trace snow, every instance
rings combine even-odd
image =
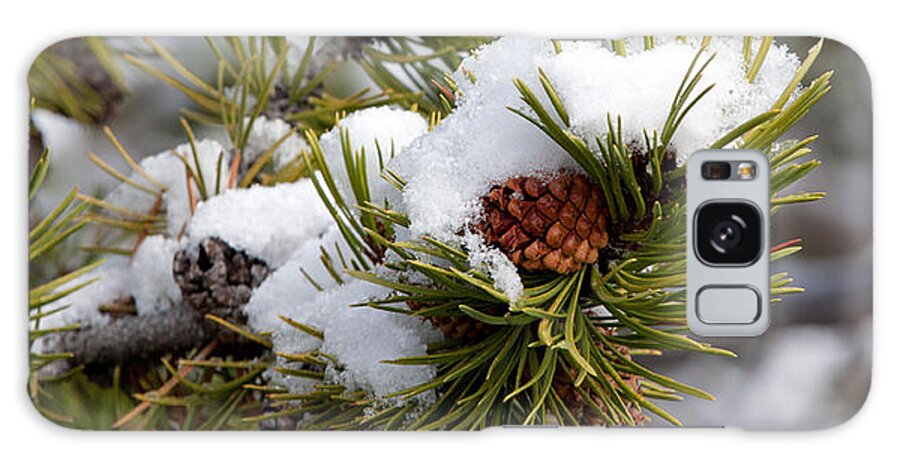
[[[117,257],[109,258],[95,270],[73,281],[60,289],[60,291],[78,286],[92,280],[98,279],[74,293],[44,307],[43,311],[50,311],[56,308],[68,306],[67,309],[45,317],[40,320],[40,329],[56,328],[74,324],[79,324],[86,326],[105,324],[109,317],[98,311],[99,306],[110,302],[125,295],[127,285],[128,269],[127,258]]]
[[[181,302],[181,292],[174,280],[172,264],[176,253],[180,247],[180,241],[157,235],[147,237],[135,253],[128,268],[127,291],[134,297],[137,314],[142,315],[167,310]]]
[[[386,106],[353,112],[318,140],[344,198],[353,198],[344,164],[339,129],[348,130],[354,155],[364,151],[368,177],[375,202],[386,198],[410,216],[412,237],[427,235],[465,247],[472,266],[491,275],[497,288],[514,303],[524,291],[517,269],[499,250],[489,247],[469,229],[480,213],[480,199],[495,184],[511,176],[544,174],[578,167],[565,152],[539,130],[507,107],[527,111],[511,81],[518,76],[548,105],[536,76],[538,67],[544,68],[567,108],[575,132],[591,140],[605,135],[607,114],[621,115],[626,139],[640,139],[643,130],[661,129],[676,89],[696,51],[696,39],[685,44],[663,39],[653,51],[641,51],[637,39],[627,41],[628,57],[617,56],[602,42],[564,42],[558,55],[549,41],[524,38],[503,38],[481,49],[454,74],[460,90],[456,110],[430,132],[427,121],[416,113]],[[274,271],[255,291],[243,310],[253,331],[271,333],[275,352],[296,353],[320,350],[339,359],[340,367],[326,369],[326,381],[368,391],[377,398],[433,379],[433,367],[394,366],[383,361],[426,354],[426,345],[441,338],[439,332],[419,318],[353,305],[390,294],[390,290],[343,275],[343,286],[334,281],[319,261],[322,247],[328,250],[339,270],[337,246],[348,259],[351,255],[310,181],[225,191],[202,202],[195,185],[196,212],[191,218],[183,162],[169,150],[141,161],[142,168],[165,187],[166,236],[147,236],[133,258],[114,257],[87,277],[102,279],[59,303],[73,306],[43,322],[42,327],[56,327],[70,323],[101,324],[107,319],[96,308],[121,296],[133,295],[140,315],[165,310],[180,302],[180,293],[171,275],[173,255],[179,248],[213,236],[266,261]],[[800,62],[785,46],[773,45],[756,81],[747,84],[740,40],[715,39],[709,53],[717,53],[698,89],[715,81],[716,87],[693,109],[673,141],[682,158],[712,142],[729,129],[772,106]],[[210,190],[220,175],[223,188],[232,154],[215,140],[205,140],[197,143],[199,167]],[[245,152],[247,160],[254,159],[290,130],[288,123],[261,117],[254,122]],[[155,197],[122,184],[106,197],[108,202],[145,213],[154,205]],[[301,134],[291,135],[272,156],[276,166],[281,166],[307,147]],[[402,194],[380,178],[377,142],[388,165],[408,182]],[[271,369],[266,376],[294,392],[307,392],[316,381],[283,376]],[[324,332],[323,341],[288,326],[277,317],[283,315]],[[197,170],[188,144],[174,148]],[[302,267],[324,291],[319,291],[299,272]],[[132,180],[150,186],[149,182],[133,172]],[[220,154],[223,159],[221,171],[215,171]]]
[[[326,160],[344,198],[352,199],[353,195],[345,168],[340,133],[341,129],[348,130],[353,154],[364,151],[369,184],[372,188],[372,200],[379,201],[395,189],[381,179],[378,146],[381,150],[381,156],[385,163],[389,162],[392,152],[396,154],[413,140],[428,131],[428,122],[417,113],[389,107],[376,107],[353,112],[340,121],[336,127],[322,135],[319,142]]]
[[[172,274],[172,262],[180,244],[177,240],[156,235],[147,237],[131,259],[121,256],[110,257],[95,270],[62,287],[61,291],[95,279],[97,280],[72,294],[46,306],[46,311],[65,306],[70,306],[64,310],[41,319],[41,329],[55,328],[75,324],[86,326],[104,325],[110,318],[97,309],[101,306],[110,303],[119,298],[130,296],[134,297],[137,314],[144,315],[171,309],[181,303],[181,294]],[[36,351],[50,348],[37,343]]]
[[[482,271],[486,271],[493,281],[495,288],[501,291],[513,304],[524,294],[524,286],[520,278],[516,267],[505,254],[492,247],[488,247],[478,235],[468,232],[464,234],[463,241],[468,252],[470,265],[474,268]]]
[[[403,194],[403,208],[410,218],[412,235],[430,235],[445,241],[460,243],[460,233],[468,228],[480,213],[480,199],[495,184],[513,176],[549,173],[564,168],[579,169],[569,156],[540,130],[507,108],[512,107],[530,113],[512,82],[514,78],[521,78],[552,112],[537,77],[539,66],[545,70],[567,108],[574,131],[594,145],[594,136],[605,137],[607,114],[622,116],[626,141],[642,139],[643,130],[661,130],[677,88],[697,51],[697,39],[684,43],[662,39],[654,50],[644,52],[633,50],[624,58],[613,53],[603,41],[561,43],[562,52],[557,54],[549,41],[525,38],[503,38],[478,50],[473,56],[465,59],[454,77],[459,87],[456,110],[428,134],[417,139],[398,154],[389,166],[408,182]],[[706,56],[717,53],[698,87],[698,91],[714,81],[717,85],[687,116],[672,142],[682,160],[749,118],[769,109],[799,65],[799,59],[782,45],[773,45],[755,82],[747,84],[740,39],[714,39]],[[466,243],[474,251],[472,265],[502,264],[499,251]],[[496,285],[514,296],[519,285],[508,272],[498,272],[504,279]]]
[[[298,303],[310,300],[317,294],[317,288],[299,272],[302,268],[322,289],[330,289],[338,285],[320,261],[322,247],[334,258],[336,266],[340,269],[335,246],[340,246],[345,257],[349,252],[337,227],[333,225],[321,237],[308,240],[299,248],[292,253],[287,262],[277,269],[262,283],[244,309],[249,325],[258,332],[275,332],[283,330],[293,331],[278,318],[284,301]]]
[[[320,324],[325,334],[322,350],[337,357],[344,366],[340,373],[333,370],[328,373],[340,383],[350,388],[361,388],[371,392],[378,397],[430,381],[435,373],[431,366],[398,366],[382,362],[400,358],[426,355],[426,344],[437,339],[436,331],[425,321],[407,316],[370,308],[351,308],[350,305],[374,298],[388,296],[389,290],[361,281],[354,281],[346,285],[331,290],[304,307],[299,308],[298,317],[312,317],[310,322],[317,322],[317,316],[323,319]],[[330,303],[326,306],[318,304],[320,299]]]
[[[244,166],[248,167],[291,130],[291,126],[286,122],[280,119],[269,119],[264,116],[258,116],[254,121],[242,154],[243,158],[241,162]],[[276,170],[281,168],[300,155],[301,151],[309,148],[303,137],[302,133],[294,133],[282,142],[274,152],[271,159]]]
[[[518,104],[518,95],[511,81],[515,76],[523,76],[532,88],[537,87],[535,56],[549,56],[553,51],[549,42],[523,38],[500,39],[477,52],[478,58],[465,60],[462,66],[472,72],[477,79],[474,84],[459,72],[454,76],[461,89],[456,110],[425,136],[419,138],[396,156],[390,167],[408,182],[403,194],[403,208],[411,220],[412,236],[429,235],[446,242],[459,243],[458,233],[466,229],[480,213],[480,199],[494,183],[511,176],[554,170],[562,166],[576,168],[575,163],[557,146],[528,122],[508,110],[505,106]],[[521,285],[517,274],[508,272],[509,266],[502,265],[506,259],[499,250],[469,245],[473,266],[480,267],[487,263],[496,263],[497,269],[491,272],[499,290],[515,298]]]
[[[224,190],[231,158],[230,151],[214,140],[203,140],[196,143],[199,170],[189,144],[183,144],[173,149],[143,159],[140,164],[143,170],[165,188],[163,198],[166,215],[168,236],[177,237],[190,220],[191,214],[184,162],[180,159],[180,155],[186,155],[189,164],[194,171],[202,173],[209,194],[214,195],[217,176],[220,176],[220,190]],[[151,211],[156,200],[155,196],[123,183],[118,186],[106,197],[105,201],[145,214]],[[130,178],[140,184],[154,189],[158,187],[151,183],[137,173],[132,173]],[[194,184],[192,188],[195,200],[201,201],[198,185]],[[222,165],[217,174],[217,165],[220,154],[222,155]]]
[[[319,262],[320,246],[328,246],[330,255],[335,256],[333,245],[338,233],[335,229],[320,239],[309,242],[294,254],[290,261],[275,272],[256,290],[244,310],[248,317],[248,325],[257,332],[273,332],[273,352],[300,353],[318,350],[336,357],[343,369],[327,369],[326,381],[339,383],[353,389],[362,389],[382,398],[389,393],[426,382],[433,378],[435,372],[429,367],[414,367],[386,364],[382,361],[426,354],[426,344],[439,339],[439,333],[423,320],[380,310],[351,306],[358,303],[387,296],[390,292],[385,288],[343,276],[347,284],[339,285],[324,273]],[[281,375],[271,369],[267,374],[273,381],[297,393],[307,392],[316,381]],[[320,340],[291,327],[279,319],[277,315],[283,315],[324,332],[324,340]],[[298,272],[302,266],[324,290],[319,292]],[[281,359],[279,365],[287,365]]]
[[[622,115],[624,139],[643,141],[642,130],[662,129],[674,96],[697,50],[695,44],[670,41],[650,50],[619,56],[597,42],[563,42],[561,54],[541,57],[538,61],[559,93],[577,133],[591,141],[595,135],[606,135],[606,115]],[[720,38],[712,41],[709,49],[698,63],[698,67],[714,52],[715,57],[705,72],[694,95],[714,82],[715,87],[693,108],[676,134],[673,143],[682,161],[693,152],[709,145],[729,130],[757,115],[768,110],[790,81],[800,63],[799,58],[782,45],[776,45],[771,48],[756,79],[751,83],[747,82],[742,50],[743,44],[740,38]]]
[[[167,310],[180,303],[181,295],[172,275],[173,256],[182,244],[178,237],[191,218],[184,163],[172,153],[186,154],[193,169],[197,169],[189,144],[183,144],[173,149],[143,159],[140,163],[141,168],[160,185],[155,185],[136,172],[130,175],[130,180],[153,189],[164,188],[161,207],[166,213],[166,234],[146,236],[132,258],[112,256],[94,271],[72,282],[67,288],[95,279],[99,280],[73,294],[49,305],[47,310],[68,305],[67,309],[42,319],[41,328],[54,328],[72,324],[101,325],[108,321],[108,316],[98,311],[99,307],[122,297],[133,296],[138,315]],[[214,189],[217,163],[220,153],[224,153],[221,174],[226,179],[230,155],[217,141],[201,140],[196,145],[200,169],[210,191]],[[156,202],[156,196],[121,182],[105,198],[106,202],[143,214],[149,213]],[[199,200],[199,189],[194,185],[194,197]],[[37,351],[46,348],[38,343]]]
[[[458,72],[455,77],[462,93],[457,100],[457,109],[427,135],[419,138],[396,156],[390,167],[408,182],[403,194],[404,209],[410,216],[413,235],[430,235],[440,240],[453,241],[460,230],[478,215],[480,207],[478,199],[487,192],[494,183],[513,175],[524,175],[553,170],[561,166],[576,167],[566,154],[531,124],[508,110],[505,106],[518,104],[518,96],[511,82],[515,76],[525,76],[531,86],[538,85],[533,76],[536,65],[534,57],[553,53],[549,43],[531,39],[513,38],[500,40],[478,52],[478,59],[466,59],[462,65],[474,73],[477,80],[474,84]]]
[[[255,185],[247,189],[230,189],[198,205],[188,230],[189,243],[196,244],[208,237],[218,237],[233,246],[265,261],[272,268],[278,267],[288,260],[295,249],[325,233],[333,220],[321,201],[310,179],[302,179],[295,183],[285,183],[270,187]]]

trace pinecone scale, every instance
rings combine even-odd
[[[260,285],[270,272],[268,265],[263,261],[231,246],[223,240],[213,237],[202,240],[196,248],[183,249],[176,253],[173,264],[173,274],[176,282],[181,290],[184,301],[192,308],[203,313],[210,313],[227,316],[248,302],[254,289]]]
[[[497,246],[504,251],[513,263],[529,271],[549,271],[566,274],[579,270],[582,265],[597,263],[600,250],[606,247],[609,237],[606,229],[607,211],[601,188],[590,182],[586,176],[566,171],[560,171],[549,178],[538,176],[525,176],[509,178],[502,184],[494,187],[482,200],[483,215],[476,227],[488,244]]]

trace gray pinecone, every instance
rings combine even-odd
[[[201,240],[200,245],[183,249],[176,253],[173,264],[173,272],[175,280],[181,290],[183,299],[187,305],[204,314],[209,313],[232,320],[236,310],[248,302],[254,288],[258,287],[270,272],[268,265],[262,260],[235,249],[219,238],[212,237]]]

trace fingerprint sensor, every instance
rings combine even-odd
[[[696,309],[698,318],[705,324],[753,324],[761,315],[761,299],[758,290],[750,286],[711,285],[702,288],[697,294]]]

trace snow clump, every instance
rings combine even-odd
[[[230,151],[214,140],[203,140],[196,143],[197,158],[199,165],[195,162],[191,144],[183,144],[173,149],[143,159],[140,164],[141,170],[154,180],[148,180],[139,172],[131,173],[130,180],[151,190],[163,189],[162,200],[166,214],[167,234],[172,237],[178,237],[191,219],[191,207],[186,178],[186,168],[182,157],[186,157],[188,164],[194,172],[203,177],[209,196],[215,194],[216,179],[220,179],[220,190],[225,189],[231,157]],[[156,206],[157,199],[155,194],[139,189],[127,183],[121,183],[104,199],[109,203],[140,213],[149,214]],[[192,194],[195,201],[200,201],[201,197],[198,185],[192,181]],[[221,155],[222,161],[219,167],[219,160]]]
[[[287,183],[270,186],[254,185],[247,189],[230,189],[198,205],[188,230],[189,244],[196,245],[206,237],[218,237],[233,247],[263,260],[274,270],[288,260],[294,251],[308,241],[317,239],[327,231],[333,220],[321,201],[310,179],[302,179],[295,183]]]
[[[674,96],[698,49],[700,40],[662,40],[650,51],[631,50],[625,57],[616,55],[604,41],[563,41],[558,53],[550,41],[525,38],[502,38],[484,47],[465,60],[453,77],[459,87],[455,110],[428,134],[417,139],[397,155],[389,166],[408,182],[402,197],[403,208],[411,220],[412,236],[429,235],[444,241],[459,243],[466,240],[473,266],[488,268],[501,290],[514,300],[521,286],[509,272],[509,266],[498,249],[482,247],[461,235],[478,219],[481,207],[480,200],[493,186],[510,177],[555,172],[561,169],[580,170],[569,155],[533,124],[509,110],[513,108],[534,115],[521,99],[512,80],[521,79],[552,113],[552,107],[538,80],[538,68],[544,69],[566,107],[573,130],[595,148],[594,137],[606,137],[608,115],[621,117],[625,141],[643,141],[643,131],[661,131]],[[695,150],[701,149],[746,120],[768,110],[789,83],[801,61],[783,45],[773,45],[754,82],[747,82],[741,40],[715,38],[699,62],[716,53],[697,87],[697,92],[714,83],[715,87],[691,110],[676,134],[673,145],[682,161]]]
[[[325,371],[326,381],[369,392],[378,397],[431,380],[435,374],[431,367],[396,366],[383,361],[426,354],[426,345],[441,338],[439,333],[423,320],[367,307],[355,307],[358,303],[388,296],[391,290],[350,277],[342,272],[341,256],[349,260],[353,255],[317,197],[302,201],[300,195],[288,191],[305,190],[303,196],[316,194],[307,179],[296,185],[267,193],[268,201],[248,198],[240,204],[228,199],[214,199],[199,208],[191,229],[191,240],[204,235],[206,208],[222,209],[233,208],[233,213],[215,214],[223,219],[212,229],[220,229],[219,236],[266,259],[276,255],[288,257],[284,263],[258,287],[243,310],[248,318],[248,324],[255,332],[272,332],[273,352],[300,353],[318,350],[335,357],[341,365],[341,369],[330,368]],[[393,190],[380,176],[378,147],[385,162],[395,153],[428,130],[428,123],[417,113],[391,108],[373,108],[352,113],[340,121],[338,127],[324,134],[319,142],[328,165],[342,195],[350,201],[354,199],[345,169],[341,140],[341,129],[348,131],[353,154],[365,152],[367,172],[374,199],[379,202]],[[298,204],[273,207],[273,217],[253,218],[258,224],[236,225],[224,218],[266,201]],[[317,381],[282,375],[271,368],[266,374],[270,379],[294,392],[308,392]],[[319,235],[288,241],[277,232],[266,236],[264,231],[296,229],[299,225],[288,225],[295,220],[315,225]],[[323,332],[321,340],[288,325],[278,317],[284,316]],[[322,250],[329,254],[343,284],[331,276],[321,261]],[[297,211],[297,218],[278,218],[274,212]],[[213,206],[221,201],[232,205]],[[280,358],[278,366],[286,365]]]
[[[322,135],[319,142],[326,161],[337,183],[342,196],[348,199],[354,199],[350,186],[350,181],[346,171],[341,139],[341,131],[345,130],[349,134],[351,150],[353,154],[364,153],[368,180],[372,191],[372,200],[379,202],[395,193],[396,189],[380,177],[380,162],[388,163],[393,156],[415,139],[428,131],[428,122],[417,113],[389,107],[375,107],[354,112],[338,122],[336,127]]]
[[[244,167],[248,168],[261,156],[281,139],[287,137],[274,151],[270,160],[275,170],[280,169],[299,156],[301,152],[309,148],[301,132],[287,135],[291,130],[291,125],[281,119],[269,119],[264,116],[259,116],[254,120],[242,154],[244,158],[241,162]],[[249,122],[249,117],[244,121]]]

